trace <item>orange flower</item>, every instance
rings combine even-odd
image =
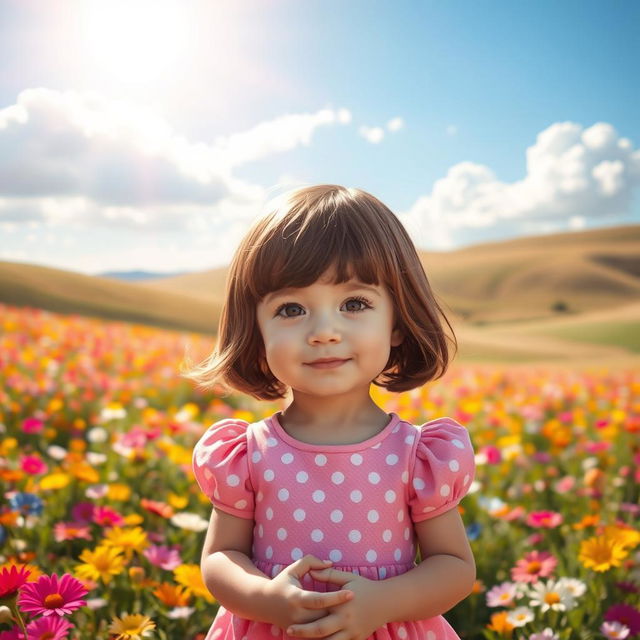
[[[501,635],[505,637],[511,637],[514,626],[507,620],[508,612],[505,611],[496,613],[491,616],[490,623],[487,625],[487,629],[498,632]]]
[[[162,517],[166,519],[171,518],[174,514],[174,510],[171,506],[166,503],[158,501],[149,500],[145,498],[141,498],[141,506],[145,509]]]
[[[600,514],[588,514],[583,517],[578,523],[575,523],[571,526],[576,530],[583,530],[588,527],[592,527],[597,526],[600,520]]]
[[[169,607],[188,606],[191,596],[186,587],[163,582],[152,593],[164,604]]]

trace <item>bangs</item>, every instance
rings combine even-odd
[[[299,288],[311,285],[329,270],[333,271],[333,283],[337,284],[356,279],[367,284],[378,285],[383,278],[386,266],[380,249],[384,242],[368,225],[364,225],[356,212],[350,209],[342,211],[317,211],[317,215],[277,220],[263,237],[247,267],[250,272],[244,280],[254,299],[260,300],[269,293],[286,287]]]

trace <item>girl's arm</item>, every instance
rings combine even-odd
[[[325,568],[331,564],[308,555],[283,570],[276,578],[271,579],[257,568],[250,559],[252,542],[253,520],[237,517],[215,508],[212,513],[201,556],[201,571],[206,586],[224,608],[241,617],[257,621],[271,623],[284,628],[294,623],[301,623],[319,619],[327,615],[328,608],[344,602],[352,597],[350,590],[330,593],[322,593],[303,590],[300,584],[301,577],[310,570]]]
[[[344,638],[355,639],[367,638],[377,629],[388,622],[428,619],[446,612],[470,593],[475,579],[475,563],[461,518],[456,507],[441,515],[415,524],[423,561],[417,567],[402,575],[379,581],[374,581],[330,568],[319,571],[311,571],[312,576],[316,579],[337,584],[354,592],[353,600],[333,608],[329,616],[309,624],[293,625],[288,629],[289,635],[305,638],[323,638],[339,631],[345,631]]]

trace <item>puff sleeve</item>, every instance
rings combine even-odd
[[[415,457],[413,471],[410,475],[409,504],[413,521],[418,522],[440,515],[457,505],[468,491],[474,476],[475,466],[474,453],[467,430],[451,418],[443,418],[427,423],[420,428],[420,434],[415,452]]]
[[[249,474],[247,435],[247,422],[239,420],[225,419],[214,424],[207,430],[196,444],[193,451],[192,465],[195,477],[201,490],[211,501],[215,507],[235,516],[248,519],[253,518],[254,508],[254,495]]]

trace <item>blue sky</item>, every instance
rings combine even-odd
[[[303,184],[328,182],[363,188],[382,199],[402,218],[420,248],[443,250],[507,237],[640,222],[640,89],[638,83],[640,4],[632,2],[548,1],[347,2],[294,0],[218,2],[199,0],[64,0],[0,0],[0,93],[0,260],[32,262],[90,273],[137,268],[160,271],[203,269],[224,263],[252,219],[282,190]]]

